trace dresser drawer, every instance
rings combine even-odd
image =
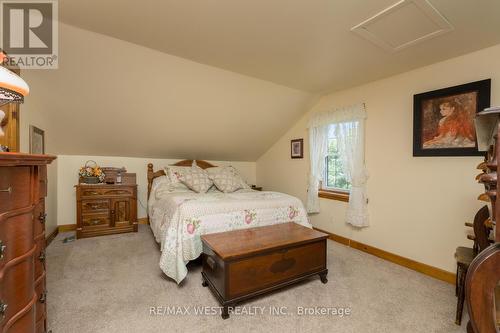
[[[274,284],[286,281],[305,274],[321,270],[326,268],[326,245],[325,241],[321,241],[313,243],[285,249],[240,260],[229,263],[228,271],[229,269],[228,297],[233,298],[247,293],[265,288]]]
[[[25,254],[32,249],[34,245],[33,234],[33,211],[31,208],[27,208],[13,213],[9,213],[0,215],[0,242],[2,243],[0,246],[0,269],[10,261]]]
[[[133,194],[133,189],[131,188],[121,188],[117,189],[115,188],[111,189],[101,188],[92,188],[90,185],[89,188],[85,188],[83,185],[80,189],[82,198],[91,198],[96,199],[96,197],[103,196],[132,196]]]
[[[109,200],[103,199],[105,200],[82,200],[82,212],[83,214],[96,213],[105,213],[109,211],[110,205]]]
[[[110,223],[110,219],[109,214],[87,214],[82,216],[82,224],[85,229],[96,227],[94,228],[105,227],[109,227]]]
[[[31,183],[31,179],[32,167],[26,166],[20,167],[0,167],[0,214],[7,211],[18,209],[30,206],[32,202]]]
[[[35,310],[34,306],[31,306],[27,312],[25,313],[14,322],[12,324],[7,330],[7,332],[33,332],[35,329],[34,324]],[[44,331],[39,331],[44,333],[46,332]]]
[[[14,265],[6,267],[5,266],[2,278],[0,281],[0,300],[7,305],[4,322],[0,324],[6,323],[11,318],[19,313],[23,309],[28,306],[34,306],[35,294],[34,295],[33,273],[34,275],[32,260],[33,260],[34,248],[29,252],[18,262]],[[34,318],[32,318],[32,322],[34,325]],[[27,332],[32,332],[31,330]]]

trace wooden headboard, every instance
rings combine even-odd
[[[147,175],[148,181],[148,199],[149,201],[150,193],[152,188],[153,180],[158,177],[163,176],[165,175],[165,171],[163,169],[156,171],[154,171],[152,162],[151,164],[150,162],[147,167],[148,167]],[[200,160],[196,160],[196,165],[203,169],[209,168],[212,167],[216,167],[210,163],[206,161]],[[193,160],[182,160],[172,165],[175,166],[191,166],[193,162]]]

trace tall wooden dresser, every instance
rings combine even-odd
[[[46,332],[46,311],[45,304],[46,300],[45,281],[45,198],[47,194],[47,166],[56,158],[52,156],[11,153],[0,153],[0,333],[19,333]]]

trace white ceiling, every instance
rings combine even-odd
[[[310,92],[324,92],[345,88],[405,71],[500,43],[498,16],[500,12],[500,0],[430,0],[431,4],[455,27],[453,31],[394,53],[390,53],[350,31],[351,28],[397,2],[393,0],[255,0],[250,1],[234,0],[133,0],[59,0],[60,19],[65,23],[134,43],[198,62]],[[394,31],[401,29],[396,25]]]

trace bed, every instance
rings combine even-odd
[[[193,191],[182,189],[174,189],[170,183],[171,179],[164,170],[154,171],[153,164],[148,164],[148,215],[149,223],[155,239],[159,243],[161,251],[160,267],[164,273],[179,284],[187,275],[186,264],[191,260],[198,258],[202,252],[201,235],[206,234],[288,222],[294,222],[311,228],[302,202],[297,198],[283,193],[267,191],[256,191],[247,186],[230,193],[223,193],[213,186],[205,193],[197,193]],[[194,164],[207,171],[216,170],[217,167],[205,161],[197,160]],[[189,167],[193,166],[193,160],[184,160],[168,167]]]

